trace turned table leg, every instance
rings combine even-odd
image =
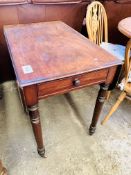
[[[107,92],[109,85],[103,84],[99,86],[101,87],[100,88],[96,102],[96,104],[94,110],[92,121],[89,129],[89,134],[91,135],[95,133],[97,123],[102,109],[104,102],[106,98]]]
[[[37,149],[39,154],[41,157],[45,157],[45,150],[43,142],[42,133],[41,125],[40,121],[40,117],[38,107],[38,105],[33,105],[35,106],[28,107],[29,114],[33,130],[37,145]]]
[[[29,114],[33,130],[37,145],[37,149],[39,154],[41,157],[45,157],[45,150],[43,142],[42,133],[41,125],[40,121],[40,117],[38,109],[38,105],[33,105],[35,106],[28,107]]]
[[[33,130],[35,138],[37,144],[37,148],[38,152],[41,157],[45,157],[45,148],[43,143],[42,132],[40,120],[40,116],[38,108],[38,92],[37,85],[32,85],[24,87],[23,86],[23,91],[22,95],[23,94],[25,98],[25,103],[28,109],[29,114]]]

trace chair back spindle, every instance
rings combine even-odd
[[[100,2],[95,1],[91,3],[87,8],[86,21],[86,25],[89,39],[95,43],[99,45],[103,42],[108,42],[108,25],[106,12],[103,6]]]

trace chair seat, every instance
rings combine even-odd
[[[100,46],[101,47],[110,53],[115,56],[119,59],[123,61],[124,61],[125,57],[125,51],[126,47],[122,45],[119,45],[110,43],[102,42]]]

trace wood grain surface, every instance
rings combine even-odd
[[[42,83],[38,84],[38,95],[39,99],[41,99],[52,95],[61,94],[74,90],[79,89],[83,87],[89,86],[90,85],[99,84],[103,82],[107,81],[107,78],[109,71],[108,69],[103,69],[93,72],[87,73],[79,75],[76,75],[69,78],[65,78],[60,80],[58,80],[47,82]],[[74,83],[76,82],[74,81],[79,81],[78,85]]]
[[[121,64],[121,61],[110,54],[95,44],[90,41],[79,33],[64,23],[59,21],[55,21],[53,22],[49,22],[29,24],[19,25],[12,25],[4,27],[4,32],[10,54],[19,85],[22,87],[42,82],[45,82],[58,79],[89,72],[102,69]],[[32,68],[32,71],[29,73],[24,73],[22,66],[28,66]]]

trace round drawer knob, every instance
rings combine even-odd
[[[79,86],[80,84],[80,80],[79,79],[75,79],[73,82],[74,87],[75,86]]]

